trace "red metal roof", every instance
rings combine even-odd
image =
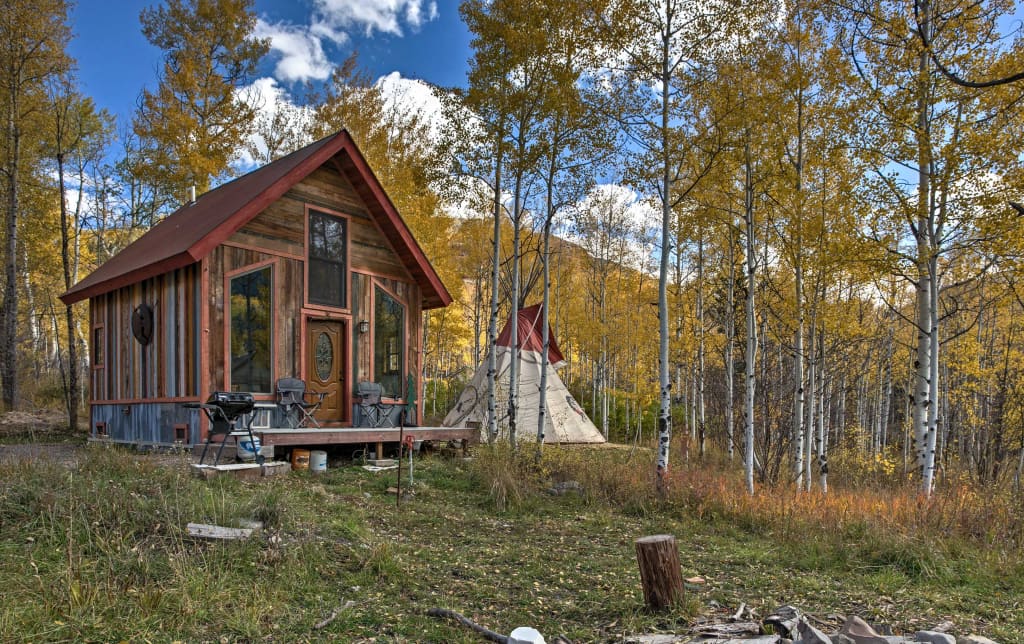
[[[542,326],[543,322],[543,307],[541,303],[518,310],[517,327],[518,346],[521,351],[529,351],[539,353],[543,350]],[[549,327],[548,334],[549,341],[548,358],[549,364],[554,366],[564,362],[564,358]],[[511,318],[499,335],[497,341],[498,346],[512,347],[511,338]]]
[[[61,296],[62,301],[69,304],[123,287],[193,263],[201,259],[304,178],[337,155],[338,166],[355,188],[392,246],[422,290],[424,309],[437,308],[450,304],[452,298],[346,130],[342,130],[208,192],[170,215]]]

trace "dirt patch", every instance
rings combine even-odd
[[[49,410],[42,410],[38,411],[16,411],[0,413],[0,438],[11,438],[67,434],[67,419],[65,414],[59,411]]]

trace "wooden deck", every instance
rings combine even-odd
[[[283,446],[300,445],[321,445],[399,442],[400,428],[396,427],[364,428],[326,428],[302,428],[298,429],[286,428],[253,429],[253,433],[258,435],[262,444]],[[415,440],[445,441],[452,440],[475,442],[479,439],[479,429],[471,428],[427,427],[407,427],[403,430],[405,436],[412,435]]]

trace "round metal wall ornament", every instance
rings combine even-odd
[[[149,344],[152,339],[154,328],[154,319],[152,307],[147,304],[141,304],[133,310],[131,321],[132,333],[137,341],[144,346]]]

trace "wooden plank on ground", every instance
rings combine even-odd
[[[210,465],[204,464],[191,464],[193,476],[206,480],[214,478],[220,475],[229,475],[239,479],[252,480],[286,474],[291,471],[290,463],[279,461],[268,461],[261,465],[255,463],[227,464]]]
[[[193,537],[199,538],[223,540],[233,540],[246,539],[251,537],[253,530],[249,528],[233,528],[206,524],[188,523],[187,528],[189,535]]]

